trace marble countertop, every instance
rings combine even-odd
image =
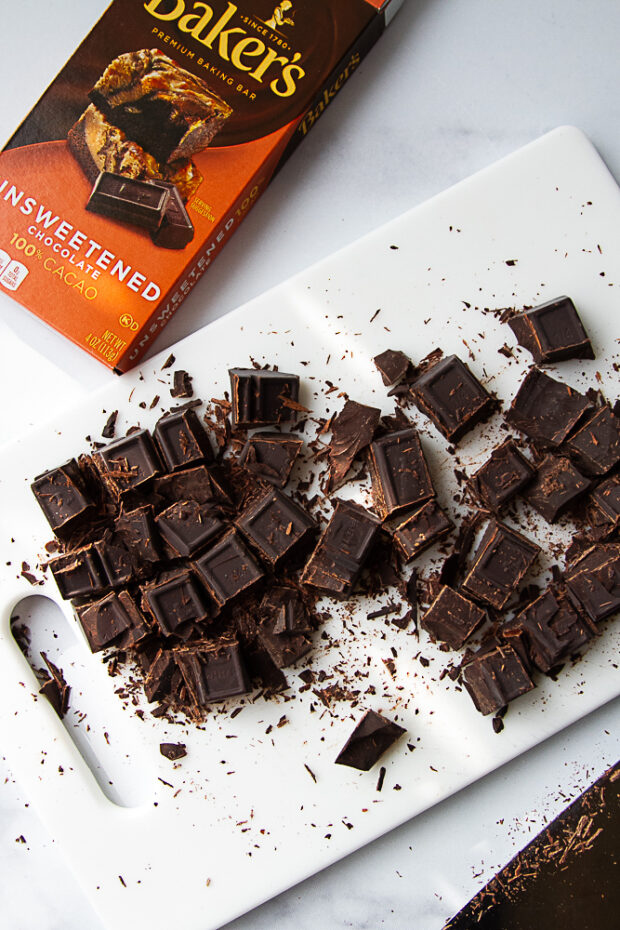
[[[586,131],[616,177],[620,178],[620,121],[618,37],[620,30],[620,5],[614,0],[406,0],[395,21],[277,178],[210,270],[209,285],[196,288],[151,351],[158,351],[384,222],[559,125],[571,123]],[[330,929],[437,930],[564,805],[620,757],[620,701],[615,701],[547,742],[378,841],[231,924],[230,930],[326,926]],[[100,930],[100,923],[11,774],[10,758],[0,758],[0,912],[9,930]],[[0,338],[4,353],[0,381],[2,440],[9,440],[44,417],[56,414],[113,376],[1,293]],[[0,139],[8,137],[106,6],[102,0],[23,1],[2,16],[5,27],[0,34],[0,70],[4,79]]]

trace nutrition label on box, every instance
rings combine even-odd
[[[17,290],[28,274],[28,270],[25,265],[15,260],[11,260],[9,255],[4,251],[0,249],[0,284],[4,287],[13,291]]]

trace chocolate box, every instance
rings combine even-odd
[[[218,252],[255,203],[273,175],[331,103],[395,13],[403,0],[264,0],[213,0],[209,3],[184,0],[115,0],[104,14],[0,153],[0,288],[109,367],[121,373],[135,364],[207,269]]]

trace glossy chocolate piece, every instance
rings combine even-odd
[[[611,527],[617,526],[620,522],[620,475],[614,475],[603,482],[594,490],[591,496],[592,503],[597,507],[604,519],[610,523]]]
[[[264,573],[235,530],[229,530],[219,542],[196,560],[195,568],[210,594],[217,604],[222,607],[252,588],[263,578]]]
[[[232,501],[227,490],[222,483],[214,468],[208,469],[204,466],[198,466],[160,477],[154,479],[151,495],[163,507],[169,506],[181,500],[193,500],[200,504],[210,504],[219,506],[228,507],[232,505]]]
[[[259,620],[256,630],[257,637],[261,645],[266,651],[277,668],[281,669],[289,666],[308,653],[312,646],[308,617],[299,592],[289,587],[278,586],[269,590],[262,599],[259,612]]]
[[[157,422],[154,432],[154,437],[166,467],[171,471],[193,465],[213,462],[213,451],[208,437],[195,412],[191,407],[162,417]]]
[[[532,369],[526,376],[519,388],[506,415],[506,421],[534,440],[545,445],[558,446],[565,440],[591,406],[587,398],[569,386],[554,379],[537,369]]]
[[[107,586],[107,580],[97,552],[93,545],[89,545],[52,559],[48,564],[63,599],[69,599],[82,596],[92,597],[103,591]]]
[[[122,512],[118,518],[115,525],[116,536],[129,552],[131,557],[135,572],[139,574],[150,573],[155,565],[161,560],[162,554],[158,531],[154,520],[152,508],[148,505],[126,512]]]
[[[477,605],[461,594],[448,586],[443,586],[420,621],[420,625],[429,632],[433,640],[445,643],[452,649],[460,649],[467,640],[484,622],[487,616],[486,612]]]
[[[540,550],[538,545],[500,522],[490,520],[474,556],[473,564],[463,583],[463,593],[477,601],[500,610],[505,606],[535,561]]]
[[[369,554],[378,532],[380,525],[379,519],[364,508],[352,502],[338,499],[336,502],[332,516],[318,543],[305,566],[301,579],[302,583],[335,597],[345,597],[350,593]]]
[[[484,715],[497,713],[511,701],[533,689],[535,685],[517,651],[509,645],[493,643],[481,648],[462,665],[462,680],[477,710]]]
[[[119,534],[114,534],[107,531],[102,538],[94,542],[93,546],[103,571],[107,584],[112,587],[120,587],[130,582],[135,576],[140,574],[140,568],[134,561],[132,553],[123,542]]]
[[[389,386],[393,385],[400,381],[406,374],[410,364],[409,358],[401,351],[388,349],[374,357],[373,361],[381,376],[384,385]]]
[[[69,706],[69,700],[71,689],[65,680],[63,671],[57,667],[54,663],[49,660],[45,652],[40,652],[47,668],[46,678],[39,689],[39,693],[45,696],[49,701],[59,717],[62,719],[65,715]]]
[[[169,190],[152,184],[148,182],[103,171],[99,176],[91,192],[86,208],[89,211],[120,221],[144,228],[152,232],[157,231],[162,223],[170,195]]]
[[[472,428],[493,413],[497,405],[496,401],[486,390],[461,359],[454,354],[438,361],[420,376],[412,385],[412,391],[416,405],[429,418],[448,441],[456,442]]]
[[[608,543],[593,547],[585,552],[578,561],[574,563],[566,573],[566,584],[572,598],[587,614],[594,623],[598,623],[620,610],[620,543]]]
[[[448,535],[453,528],[453,524],[448,518],[434,498],[424,504],[395,527],[393,533],[393,540],[397,550],[405,562],[409,562],[434,544]]]
[[[513,440],[508,440],[492,452],[490,457],[472,477],[471,486],[475,494],[484,506],[492,510],[497,511],[527,485],[535,474],[535,469],[520,452]]]
[[[555,666],[571,657],[596,634],[596,629],[588,618],[576,610],[563,589],[553,586],[548,589],[512,620],[502,625],[500,635],[511,645],[514,636],[522,638],[530,661],[542,672],[548,672]]]
[[[160,753],[166,758],[171,761],[177,761],[187,756],[187,752],[186,745],[182,743],[171,743],[168,742],[160,744]]]
[[[173,676],[177,668],[172,651],[159,649],[156,654],[146,674],[144,685],[145,694],[149,702],[160,701],[170,694],[170,690]]]
[[[78,616],[92,652],[94,653],[115,643],[124,634],[129,633],[133,627],[141,627],[142,618],[130,596],[127,592],[123,591],[119,593],[113,591],[101,599],[77,610]]]
[[[93,501],[86,488],[77,462],[73,459],[39,476],[31,483],[31,488],[52,530],[61,538],[65,538],[77,527],[83,524],[89,517],[93,509]]]
[[[287,405],[287,401],[293,401],[293,406],[298,402],[299,388],[299,376],[292,374],[288,374],[277,371],[256,369],[230,369],[232,408],[232,420],[233,428],[245,428],[265,426],[289,421],[293,414],[293,407]]]
[[[406,732],[404,728],[373,711],[368,711],[353,731],[335,760],[336,764],[346,765],[364,771],[369,771],[383,754]]]
[[[169,191],[169,197],[165,207],[161,223],[157,229],[150,232],[151,238],[155,245],[164,248],[178,250],[185,248],[194,237],[195,230],[177,186],[167,182],[151,180],[149,183],[157,185]]]
[[[189,570],[184,569],[174,573],[169,573],[156,581],[142,587],[142,605],[144,610],[150,613],[164,635],[176,633],[183,624],[203,622],[209,618],[210,612],[208,600],[197,581]]]
[[[284,488],[290,476],[294,464],[303,445],[303,440],[290,434],[263,431],[255,434],[248,439],[239,458],[239,463],[249,471],[277,487]]]
[[[211,505],[201,505],[194,501],[179,501],[159,514],[155,519],[160,535],[179,557],[191,557],[204,546],[218,536],[223,529],[224,525],[218,517],[213,515]]]
[[[572,358],[591,359],[595,357],[591,344],[573,302],[569,297],[563,296],[510,318],[507,322],[515,334],[520,345],[530,351],[536,364],[546,364]]]
[[[373,500],[380,516],[384,519],[407,508],[414,507],[435,496],[435,491],[417,430],[412,428],[388,434],[370,444],[368,458],[369,468],[372,481]]]
[[[114,493],[120,495],[143,486],[162,471],[162,465],[156,448],[150,435],[147,430],[138,430],[107,445],[93,455],[93,461],[107,487]]]
[[[576,462],[580,470],[587,475],[597,477],[604,476],[620,462],[620,419],[614,415],[609,405],[605,405],[594,413],[566,443],[566,447]]]
[[[192,701],[199,707],[203,707],[212,702],[247,693],[251,687],[238,642],[233,637],[223,637],[218,640],[202,643],[198,645],[183,647],[174,650],[175,660],[180,670]]]
[[[334,419],[331,425],[332,433],[328,451],[330,470],[328,486],[331,492],[343,484],[355,458],[371,441],[380,419],[381,413],[380,409],[362,404],[352,400],[347,400],[343,408]]]
[[[538,467],[534,478],[522,493],[525,500],[539,512],[548,522],[553,523],[573,505],[591,486],[591,481],[580,473],[567,457],[547,454]]]
[[[236,520],[237,526],[263,559],[274,568],[280,566],[284,560],[290,557],[309,543],[316,529],[315,521],[295,501],[274,487],[249,504]]]

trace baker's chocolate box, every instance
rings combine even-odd
[[[0,289],[118,373],[127,370],[139,360],[258,199],[276,171],[330,105],[394,15],[403,0],[230,0],[195,2],[187,0],[114,0],[0,153]]]

